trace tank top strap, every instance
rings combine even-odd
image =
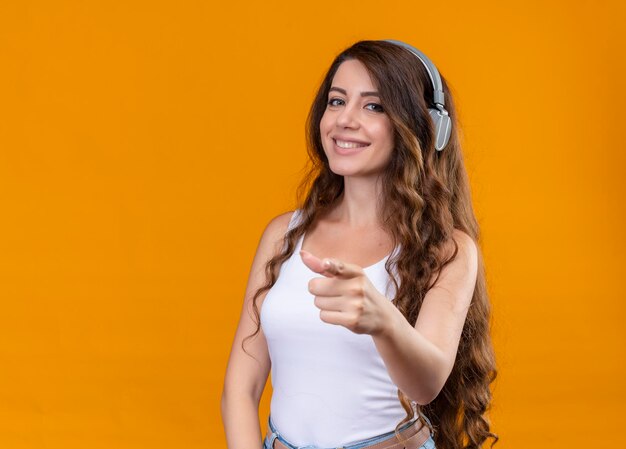
[[[287,231],[289,231],[295,227],[299,224],[302,216],[302,212],[301,209],[296,209],[292,215],[290,219],[290,221],[288,225]]]
[[[293,213],[288,224],[288,226],[285,232],[285,238],[287,233],[299,224],[301,216],[301,211],[300,209],[296,209]],[[285,239],[283,242],[283,247],[282,251],[285,251],[287,247],[287,242]],[[300,246],[300,241],[298,241],[296,245],[296,246]]]

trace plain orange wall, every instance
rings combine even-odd
[[[521,1],[517,2],[317,1],[295,6],[292,2],[130,1],[10,1],[0,3],[0,433],[1,448],[226,448],[218,409],[223,376],[249,269],[259,237],[269,218],[294,207],[294,191],[305,163],[304,122],[314,92],[334,55],[356,40],[394,38],[410,42],[430,56],[453,87],[459,113],[494,312],[493,331],[499,366],[490,420],[504,448],[615,447],[623,440],[622,411],[626,399],[624,213],[626,151],[623,144],[624,56],[624,2]],[[269,397],[266,393],[260,420],[266,417]]]

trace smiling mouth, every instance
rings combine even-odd
[[[365,147],[370,145],[368,144],[358,143],[354,142],[338,140],[337,139],[333,139],[333,140],[338,147],[346,149],[360,148]]]

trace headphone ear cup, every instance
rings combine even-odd
[[[451,132],[451,120],[446,110],[444,113],[438,109],[433,108],[429,108],[429,112],[434,125],[435,139],[435,149],[439,151],[443,150],[447,144],[449,140]]]

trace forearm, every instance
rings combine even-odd
[[[372,336],[377,349],[383,360],[393,382],[411,399],[421,405],[425,405],[433,400],[441,390],[449,373],[442,352],[409,323],[396,307],[389,303],[388,318],[384,329]]]
[[[259,426],[258,403],[251,396],[231,395],[223,395],[221,405],[222,417],[227,443],[228,449],[253,449],[262,447],[262,437],[261,430]]]

